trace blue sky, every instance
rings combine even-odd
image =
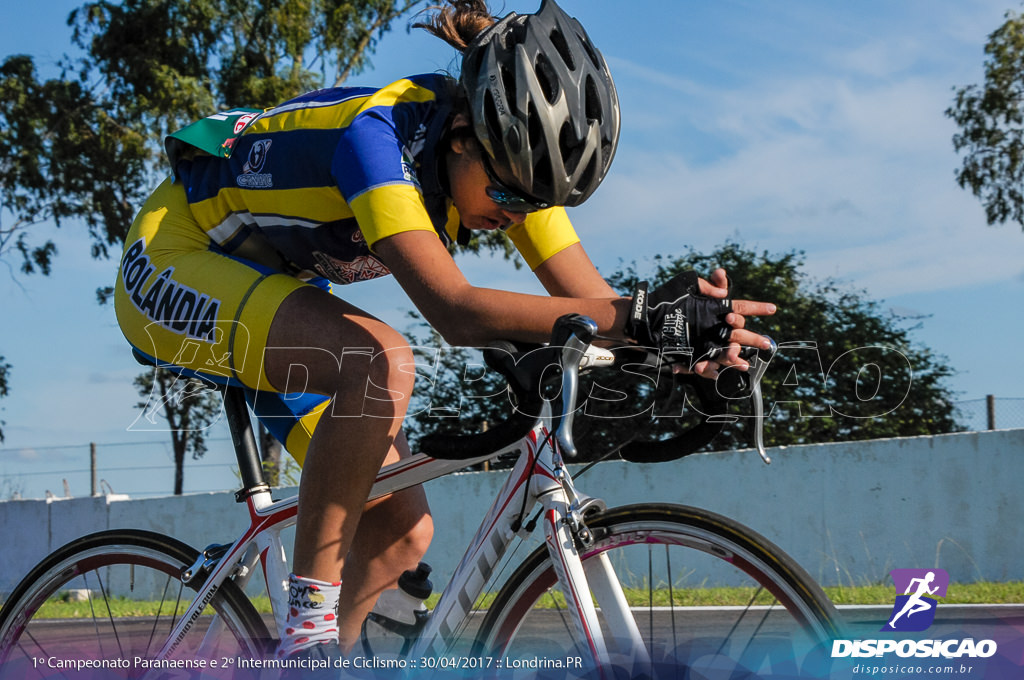
[[[689,246],[706,251],[730,237],[760,251],[806,251],[806,271],[815,278],[834,277],[903,313],[927,315],[915,339],[948,358],[959,374],[950,384],[962,399],[1024,396],[1019,358],[996,349],[998,341],[1024,336],[1024,234],[1017,226],[987,227],[979,202],[954,184],[953,124],[943,116],[956,86],[981,81],[984,40],[1016,3],[1007,0],[805,1],[660,1],[564,0],[563,7],[582,21],[610,63],[622,102],[623,132],[615,164],[600,192],[571,214],[589,252],[601,270],[657,254],[681,253]],[[60,252],[53,277],[12,278],[0,269],[0,350],[14,366],[12,394],[0,402],[7,440],[0,451],[0,479],[34,497],[49,489],[60,495],[61,478],[68,478],[74,494],[88,493],[87,465],[87,443],[153,442],[145,445],[100,447],[101,467],[168,466],[167,434],[139,429],[131,380],[137,373],[111,312],[94,304],[94,289],[113,280],[114,263],[89,260],[87,241],[70,225],[57,233]],[[0,16],[0,55],[28,52],[45,68],[69,47],[65,17],[79,2],[19,3],[3,0]],[[451,68],[454,51],[421,31],[408,34],[400,27],[380,42],[372,69],[351,82],[378,86],[406,74]],[[340,290],[340,294],[400,326],[411,303],[392,281],[377,281]],[[479,285],[537,291],[530,275],[488,258],[461,258],[469,279]],[[191,476],[186,468],[186,491],[231,487],[230,453],[215,450]],[[170,487],[167,471],[112,470],[103,475],[119,491],[156,492]],[[508,10],[531,11],[535,3],[509,1]]]

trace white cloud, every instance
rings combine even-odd
[[[704,89],[669,74],[633,66],[623,69],[633,77],[689,94],[699,91],[700,107],[685,101],[680,107],[662,106],[662,122],[667,126],[671,113],[693,117],[694,126],[731,143],[731,149],[710,160],[696,160],[686,147],[691,140],[668,138],[658,149],[636,143],[624,145],[606,185],[580,213],[584,231],[600,235],[601,245],[587,241],[597,260],[608,263],[622,252],[621,233],[628,228],[629,244],[651,244],[662,252],[678,252],[684,244],[706,249],[733,234],[771,250],[806,249],[808,270],[817,275],[838,275],[881,296],[945,289],[959,284],[949,273],[969,265],[972,283],[1005,281],[1019,275],[1024,239],[1016,227],[988,228],[976,200],[956,185],[952,173],[958,162],[950,141],[954,128],[942,113],[951,100],[949,75],[909,69],[926,58],[930,43],[912,39],[895,49],[875,40],[854,49],[825,54],[823,72],[766,79],[755,87]]]
[[[850,50],[832,55],[828,60],[836,68],[847,73],[874,78],[889,78],[912,67],[918,60],[921,48],[920,41],[912,37],[903,40],[874,40],[857,46]]]

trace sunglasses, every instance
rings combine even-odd
[[[528,213],[544,209],[551,206],[545,203],[539,203],[524,197],[501,182],[497,177],[486,154],[481,154],[484,168],[490,183],[485,189],[488,196],[493,202],[510,211]]]

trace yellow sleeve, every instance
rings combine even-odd
[[[555,207],[529,214],[524,222],[510,227],[506,232],[531,269],[534,270],[547,259],[569,246],[580,241],[563,207]]]
[[[372,249],[376,242],[386,237],[406,231],[421,230],[436,233],[419,191],[414,186],[407,184],[393,184],[376,187],[361,194],[351,201],[350,206],[354,214],[367,244]]]

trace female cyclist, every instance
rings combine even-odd
[[[369,504],[365,503],[379,467],[409,454],[400,429],[413,385],[412,354],[403,336],[379,320],[330,293],[330,282],[344,284],[392,273],[426,319],[453,345],[482,346],[494,339],[544,342],[559,315],[578,312],[595,319],[602,335],[688,349],[706,357],[693,367],[708,378],[725,365],[746,366],[736,355],[740,345],[765,346],[766,339],[744,329],[744,315],[773,313],[773,305],[727,299],[725,271],[671,293],[652,291],[653,306],[616,295],[588,259],[564,211],[587,200],[604,178],[616,149],[619,127],[618,99],[605,62],[580,25],[549,0],[534,14],[493,18],[482,0],[449,0],[423,26],[464,53],[460,80],[441,75],[412,76],[380,89],[340,88],[312,92],[260,113],[225,112],[209,120],[233,123],[232,134],[212,153],[172,140],[169,147],[174,173],[145,203],[128,236],[116,289],[117,318],[130,344],[147,357],[247,389],[253,409],[303,465],[291,581],[291,609],[278,654],[323,654],[349,650],[377,596],[423,556],[433,532],[423,489],[410,489]],[[447,247],[472,230],[505,230],[551,297],[512,293],[470,285],[455,264]]]

